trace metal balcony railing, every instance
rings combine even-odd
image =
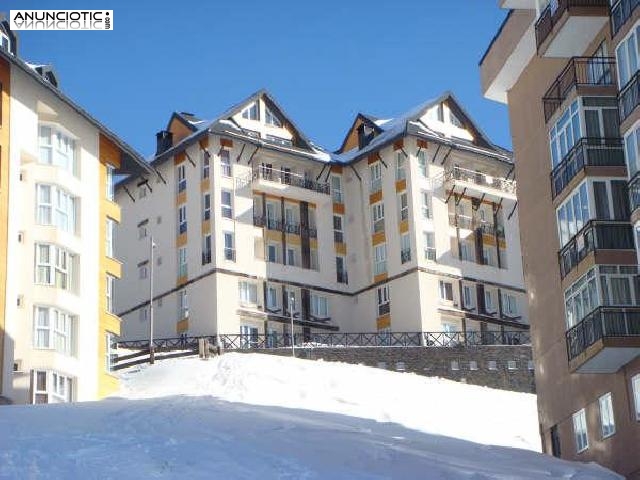
[[[300,235],[304,234],[312,238],[317,238],[317,229],[313,227],[301,225],[300,224],[291,222],[287,223],[279,219],[268,218],[260,215],[253,215],[253,225],[259,227],[265,227],[270,230],[281,231],[292,234]]]
[[[628,222],[622,221],[600,220],[590,220],[558,253],[559,265],[562,279],[585,258],[590,252],[609,249],[618,250],[634,250],[634,246],[633,231],[632,227]]]
[[[574,7],[594,7],[604,9],[608,12],[609,4],[609,0],[552,0],[546,8],[541,13],[535,24],[536,44],[538,49],[550,35],[554,27],[565,12]]]
[[[569,329],[565,334],[567,347],[568,357],[570,361],[580,355],[589,347],[601,339],[613,337],[640,337],[640,307],[598,307],[577,324]]]
[[[627,119],[640,102],[640,72],[638,70],[621,90],[618,96],[620,121],[622,122]]]
[[[454,166],[447,169],[444,174],[445,181],[457,180],[495,189],[511,194],[516,194],[516,181],[504,178],[494,177],[485,173],[467,169],[458,166]]]
[[[636,172],[629,182],[628,186],[630,201],[630,206],[631,212],[633,212],[640,207],[640,172]]]
[[[610,17],[612,37],[614,37],[631,17],[634,11],[640,4],[640,0],[619,0],[614,4],[612,5]]]
[[[319,193],[329,195],[330,193],[330,187],[329,183],[319,182],[309,179],[302,175],[292,172],[288,170],[284,170],[260,166],[252,169],[251,174],[236,179],[237,188],[242,188],[251,183],[258,180],[264,180],[292,186],[309,190]]]
[[[562,104],[567,97],[569,93],[574,87],[597,86],[616,86],[616,81],[615,57],[572,57],[565,67],[552,84],[545,94],[542,100],[544,109],[545,121],[548,121]]]
[[[551,180],[552,198],[558,196],[569,184],[572,179],[587,166],[625,166],[624,143],[621,138],[606,138],[584,137],[579,140],[564,157],[560,163],[555,167],[551,173]]]

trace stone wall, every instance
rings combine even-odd
[[[484,346],[436,347],[338,347],[296,348],[296,357],[305,359],[333,361],[364,365],[392,370],[410,372],[426,376],[436,376],[475,385],[520,392],[535,393],[534,373],[531,361],[532,355],[530,346]],[[286,356],[291,356],[291,348],[259,349],[258,350],[246,349],[234,350],[240,352],[253,353],[257,352]]]

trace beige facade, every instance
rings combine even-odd
[[[128,340],[149,338],[149,267],[151,236],[154,240],[154,334],[156,338],[190,335],[288,333],[290,320],[287,292],[294,292],[294,328],[310,341],[319,332],[506,332],[529,329],[522,275],[513,166],[509,152],[494,146],[483,136],[450,94],[446,94],[395,120],[381,121],[359,114],[339,151],[331,154],[315,146],[294,125],[268,93],[260,91],[210,123],[184,113],[175,113],[159,137],[159,150],[151,164],[158,173],[146,183],[131,179],[120,183],[115,194],[125,219],[116,232],[117,256],[124,258],[124,280],[117,285],[117,308],[123,319],[123,338]],[[520,341],[507,333],[508,341]]]
[[[48,66],[34,66],[21,61],[10,42],[6,49],[0,50],[0,90],[2,101],[0,129],[0,183],[2,235],[0,239],[0,362],[1,371],[0,396],[12,403],[47,403],[78,400],[96,400],[117,389],[117,381],[108,368],[108,356],[112,339],[120,333],[120,323],[106,297],[107,276],[114,279],[120,276],[120,265],[107,250],[107,224],[120,221],[120,209],[108,195],[111,188],[107,171],[131,174],[146,170],[142,159],[110,132],[60,92],[54,72]]]
[[[640,359],[640,293],[637,289],[638,271],[628,198],[624,135],[628,122],[618,98],[620,66],[614,57],[622,34],[613,34],[629,2],[615,1],[610,14],[609,2],[547,2],[503,0],[502,7],[512,9],[481,62],[482,87],[486,97],[508,104],[516,167],[525,284],[528,292],[541,432],[545,452],[573,460],[596,461],[631,478],[640,478],[640,465],[633,446],[640,444]]]

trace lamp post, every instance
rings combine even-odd
[[[153,303],[153,281],[154,273],[153,275],[154,261],[154,249],[157,247],[151,235],[150,240],[150,267],[149,274],[150,280],[149,303],[149,342],[150,364],[154,364],[155,359],[154,350],[153,340],[154,326]]]
[[[295,303],[295,295],[292,290],[289,294],[289,303],[290,321],[291,337],[292,357],[295,357],[295,347],[294,326],[294,315],[293,310]]]

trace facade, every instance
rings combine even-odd
[[[120,209],[113,199],[112,178],[114,174],[135,174],[146,169],[141,158],[114,135],[60,92],[55,73],[50,67],[28,64],[17,58],[17,40],[4,21],[0,26],[0,397],[12,403],[48,403],[76,400],[96,400],[117,388],[116,378],[107,371],[111,338],[120,334],[120,321],[114,313],[112,300],[113,280],[120,276],[121,265],[113,256],[111,235],[114,225],[121,220]]]
[[[143,180],[127,179],[116,187],[116,198],[125,218],[116,232],[117,256],[123,259],[124,280],[116,285],[116,304],[123,321],[122,337],[128,340],[149,338],[150,274],[153,266],[154,337],[243,334],[248,347],[262,335],[289,334],[292,312],[295,334],[310,342],[323,332],[380,332],[382,340],[387,332],[483,332],[475,338],[496,338],[495,332],[529,329],[521,266],[513,163],[510,153],[492,144],[472,122],[451,94],[445,94],[391,121],[358,114],[338,151],[332,154],[311,143],[266,91],[259,91],[211,122],[187,113],[173,113],[165,130],[158,133],[158,151],[150,163],[157,173]],[[151,258],[151,236],[155,245]]]
[[[635,453],[640,440],[640,294],[634,225],[638,220],[637,170],[638,148],[638,55],[636,29],[640,27],[639,2],[599,0],[585,1],[501,0],[500,7],[511,10],[480,63],[483,93],[488,98],[508,104],[516,165],[524,269],[530,309],[541,432],[545,452],[571,460],[595,461],[630,478],[640,478],[640,460]]]

